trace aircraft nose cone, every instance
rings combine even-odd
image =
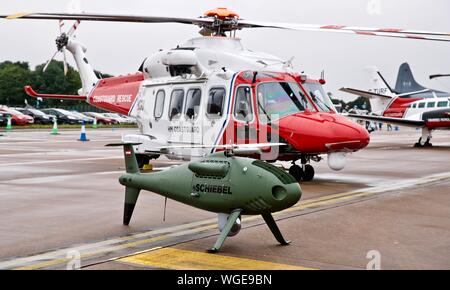
[[[366,129],[342,116],[339,116],[334,122],[330,124],[332,128],[332,136],[330,136],[330,142],[326,145],[329,149],[334,150],[352,150],[350,151],[359,150],[364,148],[369,144],[370,138],[369,134]]]
[[[288,117],[280,121],[280,135],[299,151],[304,152],[317,153],[335,151],[357,151],[367,146],[370,140],[369,133],[363,127],[341,115],[326,113],[318,114],[300,114]]]

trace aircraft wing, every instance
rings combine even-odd
[[[369,115],[347,114],[347,116],[353,118],[361,120],[370,121],[372,121],[384,123],[397,125],[401,126],[412,127],[416,128],[425,126],[425,122],[420,120],[412,120],[397,118],[378,116]]]
[[[368,98],[379,98],[392,99],[392,97],[390,96],[379,94],[372,92],[357,89],[349,88],[344,88],[344,87],[339,90],[341,91],[359,96],[362,96]]]

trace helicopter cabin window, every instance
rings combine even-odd
[[[449,102],[446,101],[441,101],[437,103],[437,107],[447,107],[447,103]]]
[[[184,98],[184,91],[180,89],[176,89],[172,91],[170,104],[169,109],[169,120],[178,119],[179,119],[180,115],[181,115],[183,106]]]
[[[209,92],[207,107],[207,116],[211,118],[218,118],[222,117],[225,94],[225,89],[221,88],[211,88]]]
[[[159,90],[156,95],[155,101],[154,112],[154,118],[157,119],[161,118],[163,113],[164,106],[165,94],[164,90]]]
[[[435,102],[428,102],[427,104],[427,108],[434,108],[435,106]]]
[[[330,98],[325,92],[320,84],[316,83],[305,83],[303,84],[302,84],[306,91],[309,95],[320,111],[327,112],[334,111],[333,107],[334,107]]]
[[[249,122],[253,119],[253,113],[251,99],[251,91],[250,87],[246,86],[241,86],[236,89],[236,97],[234,109],[234,115],[235,119],[240,121]]]
[[[425,107],[425,103],[423,102],[422,102],[418,104],[418,108],[424,108]]]
[[[416,108],[417,106],[417,104],[415,103],[410,106],[412,108]]]
[[[185,114],[187,118],[193,120],[194,118],[195,120],[198,115],[200,106],[201,96],[201,90],[199,89],[189,89],[187,93],[187,98],[186,105]]]
[[[305,111],[305,109],[314,110],[313,106],[310,103],[297,84],[293,82],[266,82],[258,85],[257,90],[257,104],[260,120],[262,122],[270,122],[276,119],[282,118],[286,116]]]

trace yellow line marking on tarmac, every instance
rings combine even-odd
[[[60,264],[67,262],[66,253],[71,250],[80,250],[82,259],[100,254],[129,248],[157,241],[165,240],[174,237],[198,233],[217,228],[217,220],[213,218],[157,230],[140,233],[129,236],[121,237],[76,247],[57,250],[42,254],[0,262],[0,269],[12,268],[19,269],[38,269]],[[354,199],[360,197],[370,196],[377,193],[403,189],[448,179],[450,178],[450,172],[427,176],[422,178],[387,184],[387,185],[365,188],[326,196],[307,200],[285,210],[272,214],[278,216],[290,212],[332,204]],[[257,214],[256,216],[244,217],[242,221],[253,221],[261,218]],[[135,239],[147,238],[140,240]]]
[[[170,248],[162,248],[162,249],[123,258],[116,261],[159,268],[181,270],[265,270],[312,270],[312,268],[303,267],[251,259],[226,256],[215,254]]]
[[[158,241],[162,240],[167,239],[166,235],[156,237],[132,242],[125,244],[107,248],[94,252],[89,253],[87,254],[83,254],[80,256],[81,260],[90,257],[104,252],[115,251],[131,247],[138,246],[144,244]],[[72,258],[62,258],[39,263],[28,266],[20,267],[14,269],[16,270],[31,270],[43,268],[61,264],[68,262]]]

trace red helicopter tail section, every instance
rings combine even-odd
[[[38,93],[30,86],[28,85],[24,87],[26,94],[32,97],[39,98],[59,99],[68,100],[75,100],[86,101],[88,97],[84,96],[74,95],[53,94],[46,94]]]
[[[105,110],[122,114],[128,115],[135,100],[144,77],[142,73],[138,72],[139,73],[124,76],[112,77],[99,80],[88,96],[53,94],[36,93],[31,86],[24,86],[25,91],[29,96],[39,98],[45,98],[69,100],[73,100],[86,101],[91,105]]]
[[[122,76],[108,78],[99,80],[99,81],[87,98],[88,103],[96,107],[109,111],[116,112],[121,114],[128,115],[140,89],[141,84],[144,79],[143,73],[139,72],[138,73]]]

